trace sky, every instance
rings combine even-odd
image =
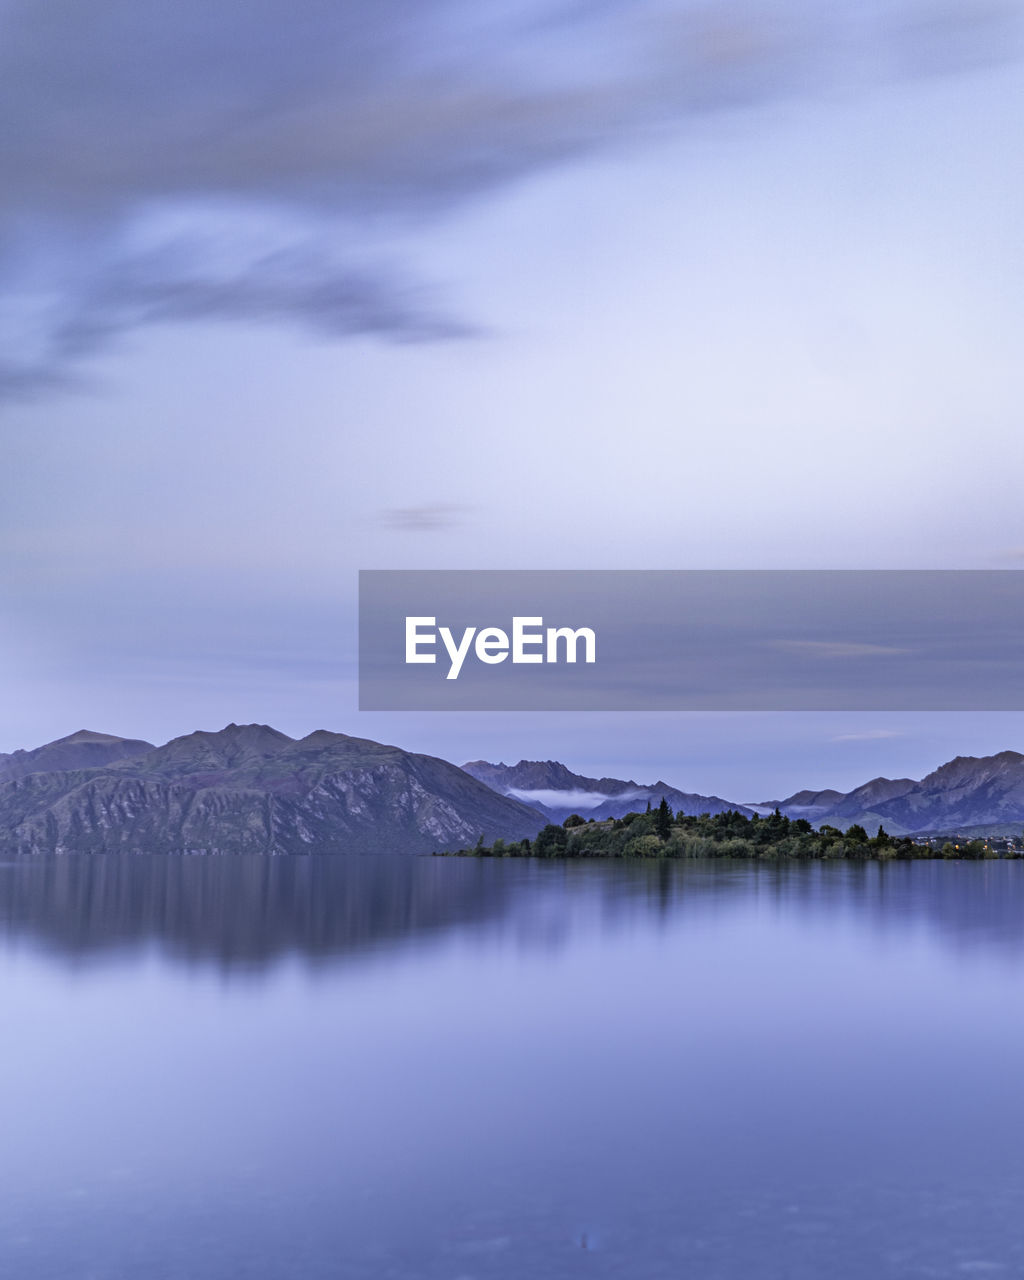
[[[148,0],[0,0],[0,730],[0,751],[32,746],[82,727],[158,740],[231,722],[268,722],[296,736],[323,726],[455,759],[560,758],[579,772],[654,780],[737,799],[769,798],[806,786],[851,787],[876,774],[917,777],[954,755],[1024,748],[1024,716],[1016,713],[360,713],[355,707],[356,580],[359,569],[1024,568],[1020,495],[1024,177],[1018,160],[1024,102],[1024,4],[1011,0],[850,3],[557,0],[368,0],[156,5]]]

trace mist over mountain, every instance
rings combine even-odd
[[[572,813],[597,820],[620,817],[629,812],[646,808],[647,802],[656,807],[663,796],[674,812],[682,811],[688,814],[717,813],[736,808],[749,817],[753,810],[717,797],[684,792],[663,781],[647,784],[607,777],[596,779],[573,773],[565,765],[555,761],[521,761],[513,766],[473,760],[462,766],[465,771],[502,794],[522,801],[541,811],[553,822],[561,822]]]
[[[106,852],[175,853],[423,853],[474,843],[482,833],[485,839],[532,837],[543,824],[543,816],[523,803],[500,795],[444,760],[321,729],[297,741],[266,725],[231,725],[218,732],[197,732],[96,767],[67,767],[23,773],[0,782],[0,850],[19,853]],[[32,756],[35,762],[74,760],[64,740],[16,757]],[[73,743],[74,751],[96,743]]]
[[[804,789],[781,801],[767,801],[750,805],[753,810],[765,816],[778,808],[787,816],[793,818],[804,818],[812,822],[829,811],[838,803],[844,799],[844,793],[831,789],[816,791]]]

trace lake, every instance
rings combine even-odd
[[[877,1280],[889,1277],[1024,1277],[1024,861],[792,864],[434,859],[99,858],[28,859],[0,864],[0,1277],[16,1280],[331,1280],[693,1277],[697,1280]]]

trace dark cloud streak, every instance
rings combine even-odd
[[[959,70],[1019,54],[1020,0],[822,6],[801,0],[726,0],[714,5],[654,0],[625,5],[599,0],[504,0],[482,9],[466,0],[219,0],[183,0],[171,7],[148,0],[9,0],[0,12],[0,298],[11,296],[26,239],[38,250],[39,278],[29,283],[48,297],[41,338],[30,355],[0,354],[0,397],[66,386],[81,362],[127,330],[156,323],[210,320],[297,324],[325,335],[371,334],[398,341],[451,339],[473,331],[440,312],[400,274],[367,261],[358,243],[360,229],[386,221],[406,226],[498,186],[634,137],[651,126],[830,85]],[[313,245],[297,253],[278,226],[244,267],[227,270],[152,231],[148,254],[129,253],[121,243],[140,220],[185,209],[198,230],[212,206],[220,214],[257,210],[293,220]],[[342,233],[355,243],[354,257],[341,262],[333,248]]]
[[[278,250],[258,256],[238,268],[227,270],[183,245],[172,252],[156,252],[103,262],[87,273],[79,271],[58,298],[37,350],[26,358],[0,361],[0,399],[25,399],[82,386],[81,362],[109,347],[124,335],[150,326],[208,320],[256,325],[291,323],[327,340],[360,335],[412,343],[469,337],[479,331],[436,308],[429,290],[417,287],[399,273],[335,263],[317,248]]]

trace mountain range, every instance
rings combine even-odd
[[[662,781],[647,785],[608,777],[596,779],[573,773],[565,765],[555,761],[519,761],[517,765],[494,764],[480,760],[463,764],[464,770],[499,793],[523,802],[538,810],[551,822],[560,822],[573,813],[597,820],[623,816],[627,812],[645,809],[648,802],[655,808],[663,796],[674,812],[682,810],[689,814],[716,813],[737,808],[749,817],[754,810],[716,797],[684,792]]]
[[[1024,824],[1024,755],[1011,750],[989,757],[958,757],[921,779],[877,777],[845,793],[837,790],[801,790],[781,800],[739,804],[718,797],[684,792],[665,783],[643,784],[608,778],[596,779],[573,773],[557,761],[521,761],[513,766],[473,760],[462,768],[504,795],[526,802],[557,823],[573,812],[600,820],[658,804],[663,794],[673,810],[696,814],[734,809],[748,816],[755,812],[767,814],[777,808],[788,817],[809,819],[816,827],[827,823],[845,829],[856,822],[873,831],[881,824],[893,835],[958,832],[965,835],[1018,834]]]
[[[464,847],[483,840],[531,838],[547,822],[560,822],[571,813],[599,820],[658,805],[663,796],[673,810],[696,814],[736,809],[748,816],[779,808],[785,815],[844,828],[856,822],[873,831],[880,823],[892,834],[1019,834],[1024,821],[1024,755],[1008,750],[989,757],[957,757],[920,780],[876,778],[850,791],[803,789],[782,800],[742,805],[718,797],[685,792],[662,781],[651,784],[576,774],[559,761],[521,761],[515,765],[475,760],[460,768],[441,759],[322,729],[296,740],[267,725],[230,725],[218,732],[196,731],[157,747],[149,742],[83,730],[38,748],[0,755],[0,853],[127,852],[152,853],[426,853]]]
[[[160,746],[82,731],[38,749],[0,757],[0,851],[19,853],[106,852],[187,853],[420,853],[472,845],[478,837],[516,839],[536,834],[545,818],[525,804],[498,794],[447,761],[320,729],[297,741],[266,725],[230,725],[218,732],[196,732]]]
[[[800,792],[777,804],[781,811],[791,817],[806,816],[817,826],[827,823],[844,828],[855,822],[871,829],[881,823],[892,835],[957,832],[965,835],[1018,834],[1024,821],[1024,754],[1008,750],[989,757],[957,757],[919,780],[878,777],[846,794]],[[775,807],[770,801],[761,811]]]

